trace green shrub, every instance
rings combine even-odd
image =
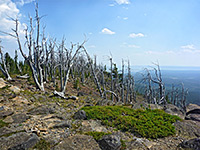
[[[94,136],[92,137],[97,141],[101,139],[104,135],[108,135],[113,133],[110,132],[106,133],[107,132],[99,132],[93,131],[84,133],[86,135]]]
[[[143,137],[150,138],[159,138],[164,137],[175,134],[175,127],[171,124],[178,120],[182,120],[179,117],[170,115],[166,113],[162,110],[157,110],[159,109],[153,110],[149,109],[143,110],[140,109],[136,110],[123,106],[92,106],[88,107],[84,107],[82,108],[86,113],[88,119],[96,119],[101,120],[103,124],[109,126],[114,127],[122,131],[126,131],[134,133]]]

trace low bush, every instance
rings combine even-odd
[[[170,115],[166,113],[162,110],[157,109],[153,110],[149,109],[143,110],[139,109],[135,110],[124,106],[91,106],[87,107],[83,107],[82,110],[86,111],[87,119],[96,119],[101,120],[104,125],[110,126],[118,129],[122,131],[126,131],[131,132],[139,136],[145,137],[148,138],[159,138],[164,137],[175,134],[175,127],[171,124],[178,120],[182,120],[179,117]]]

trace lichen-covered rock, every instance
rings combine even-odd
[[[85,135],[75,135],[65,139],[58,144],[58,145],[54,147],[54,150],[100,150],[99,146],[95,140],[94,141],[93,137]]]
[[[41,105],[37,107],[32,109],[32,110],[29,111],[29,114],[34,115],[50,114],[55,113],[55,111],[52,107],[44,106]]]
[[[117,135],[104,135],[98,142],[101,149],[106,150],[120,150],[121,146],[121,144],[120,137]]]

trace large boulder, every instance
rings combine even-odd
[[[119,150],[121,149],[121,145],[120,136],[116,135],[112,135],[112,134],[110,135],[104,135],[98,142],[101,149],[106,150]]]
[[[192,139],[183,141],[180,145],[179,143],[179,147],[184,148],[182,149],[186,149],[189,150],[187,149],[192,150],[200,150],[200,138],[196,138]]]
[[[93,139],[93,137],[85,135],[75,135],[65,139],[58,144],[58,145],[54,147],[54,150],[100,150],[98,143]]]
[[[187,113],[191,111],[192,110],[199,109],[200,111],[200,106],[199,106],[195,104],[191,104],[191,103],[187,105],[186,109]]]
[[[187,120],[191,120],[198,121],[200,122],[200,106],[199,106],[195,104],[189,104],[187,107],[187,111],[185,119]]]
[[[178,121],[175,123],[174,124],[177,134],[182,137],[189,139],[193,138],[200,137],[200,126],[199,122],[197,122],[189,120],[185,120],[183,121]]]

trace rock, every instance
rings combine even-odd
[[[196,150],[200,150],[200,138],[196,138],[192,139],[189,140],[185,141],[184,140],[181,144],[180,143],[178,147],[180,147],[184,149]]]
[[[78,92],[77,96],[79,97],[80,96],[89,95],[83,92]]]
[[[21,91],[19,87],[15,86],[11,86],[10,88],[9,86],[9,90],[10,90],[16,94],[20,93],[20,91]]]
[[[199,121],[200,123],[200,113],[198,114],[189,114],[184,118],[187,120]]]
[[[6,81],[2,78],[0,78],[0,88],[3,88],[7,86],[9,84],[6,84]]]
[[[14,120],[14,123],[21,123],[27,120],[28,118],[29,120],[29,116],[27,116],[27,115],[23,113],[23,115],[21,112],[20,114],[16,114],[12,115],[12,119]]]
[[[28,140],[30,137],[27,133],[23,132],[19,132],[21,133],[17,133],[12,135],[8,137],[1,137],[0,140],[0,149],[3,150],[8,150],[8,149],[18,145]]]
[[[11,110],[6,110],[4,111],[0,111],[0,118],[4,118],[13,114],[14,112]]]
[[[178,121],[175,123],[174,124],[177,134],[180,136],[188,139],[189,138],[193,138],[200,137],[200,124],[198,124],[198,122],[193,121],[189,120],[185,120],[183,121]]]
[[[11,100],[15,102],[13,103],[19,103],[28,104],[29,103],[28,100],[20,96],[17,96]]]
[[[13,123],[14,121],[11,116],[7,116],[3,121],[6,123]]]
[[[71,122],[69,121],[63,121],[53,126],[52,128],[63,128],[68,127],[66,128],[71,128]]]
[[[102,99],[104,100],[99,100],[96,105],[103,106],[113,106],[114,104],[114,102],[110,100]]]
[[[80,110],[74,114],[74,119],[84,119],[82,120],[87,119],[86,114],[86,112],[84,110]]]
[[[181,109],[176,106],[172,104],[167,104],[165,109],[164,110],[165,112],[171,115],[175,115],[181,118],[182,119],[186,118],[185,117],[185,114],[184,113]]]
[[[141,145],[139,146],[143,145],[147,148],[150,149],[153,145],[157,144],[155,142],[151,141],[147,140],[149,139],[141,138],[135,138],[137,137],[133,138],[134,140],[133,145],[139,145],[137,146]],[[139,148],[139,147],[138,146],[138,148]]]
[[[10,148],[7,150],[26,150],[35,146],[39,141],[39,139],[37,135],[36,134],[32,134],[32,136],[26,141],[16,146]]]
[[[97,143],[93,138],[93,137],[85,135],[76,135],[72,136],[68,138],[66,138],[62,141],[56,146],[55,145],[54,150],[100,150],[100,149]]]
[[[0,137],[4,135],[9,134],[15,132],[13,130],[7,127],[4,127],[0,128]]]
[[[117,135],[104,135],[98,142],[101,149],[106,150],[120,150],[121,146],[121,144],[120,137]]]
[[[192,110],[196,109],[200,109],[200,106],[199,106],[195,104],[191,104],[191,103],[187,105],[186,109],[187,113],[191,111]]]
[[[29,113],[29,114],[34,115],[40,115],[47,114],[51,114],[55,113],[55,109],[51,108],[52,107],[44,106],[41,105],[37,107],[30,110]]]
[[[136,102],[138,103],[134,104],[133,109],[144,109],[148,108],[153,109],[161,109],[163,108],[159,105],[155,104],[149,104],[143,101],[141,102]]]

